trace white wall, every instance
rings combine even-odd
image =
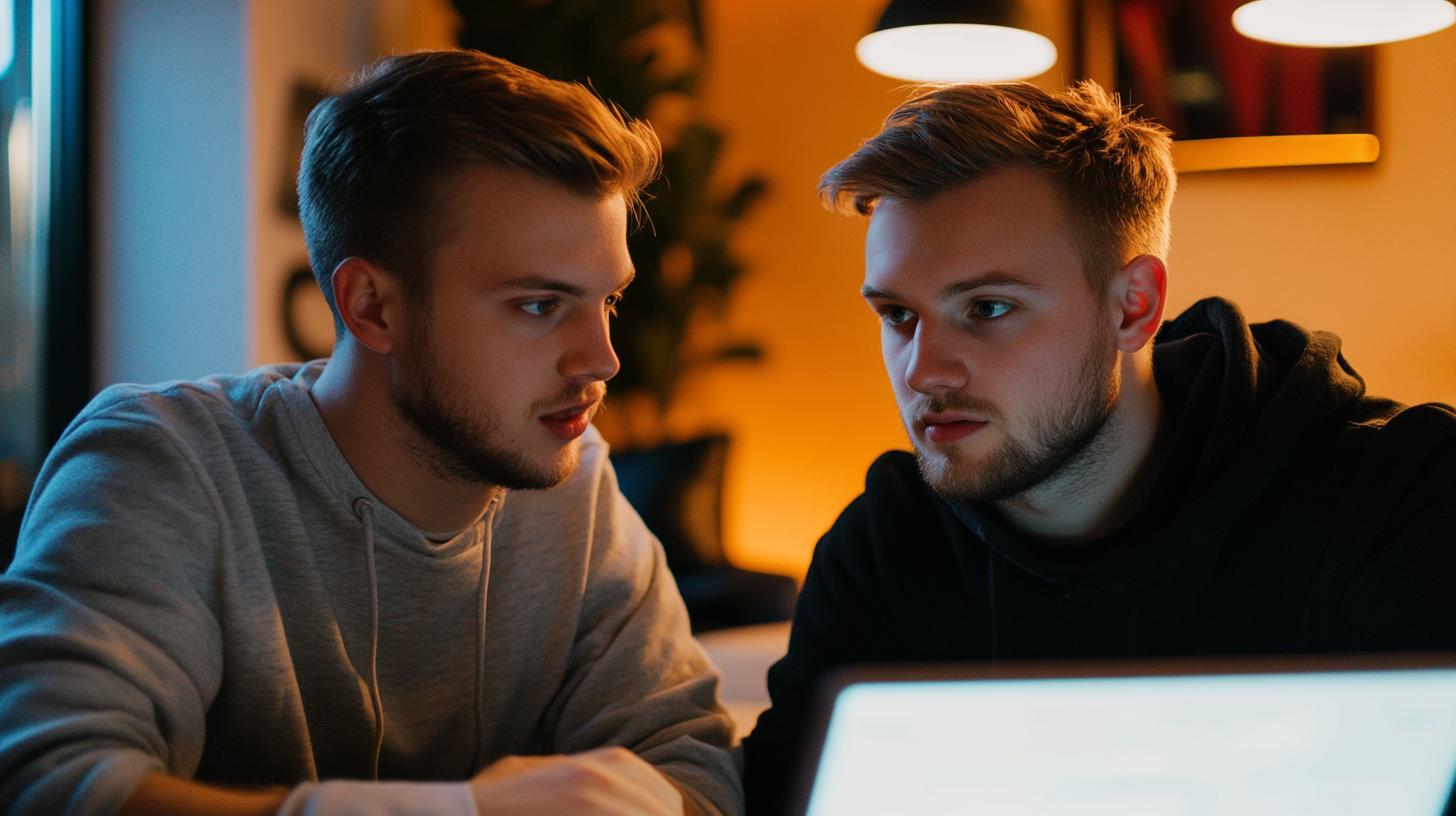
[[[146,382],[242,369],[249,359],[250,327],[244,306],[250,298],[249,204],[244,9],[242,0],[112,0],[94,4],[95,67],[93,180],[95,237],[97,386],[120,381]]]
[[[333,89],[365,63],[396,50],[449,46],[453,22],[447,0],[109,0],[95,4],[95,230],[97,387],[120,381],[148,382],[246,370],[255,365],[294,359],[281,327],[280,292],[290,270],[308,263],[301,227],[277,202],[297,157],[291,133],[302,125],[290,118],[294,85],[301,81]],[[314,297],[310,336],[332,337],[321,296]]]
[[[250,366],[292,360],[297,356],[287,345],[282,326],[281,293],[290,271],[309,264],[302,229],[296,217],[279,207],[280,194],[298,160],[301,125],[292,114],[294,87],[300,82],[328,90],[340,85],[373,55],[366,21],[372,5],[364,0],[339,0],[300,2],[293,0],[251,0],[249,4],[251,132],[256,167],[249,180],[252,189],[253,253],[251,324],[255,335],[247,354]],[[309,294],[315,308],[304,311],[309,320],[307,337],[327,344],[332,336],[332,322],[321,295]]]

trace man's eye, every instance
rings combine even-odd
[[[620,305],[623,299],[622,294],[614,294],[608,296],[605,301],[605,309],[610,316],[616,316]]]
[[[521,304],[520,308],[527,313],[534,316],[545,316],[554,310],[557,305],[557,300],[553,299],[546,299],[544,300],[529,301]]]
[[[912,318],[913,314],[910,310],[903,307],[895,306],[883,306],[876,310],[886,326],[895,327],[902,325]]]
[[[1004,316],[1012,310],[1012,306],[1006,302],[991,300],[980,300],[972,303],[969,310],[972,317],[981,320],[993,320]]]

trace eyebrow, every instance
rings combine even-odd
[[[1006,286],[1033,290],[1042,288],[1039,284],[1011,274],[1000,272],[991,272],[949,284],[939,294],[938,299],[946,299],[987,286]],[[861,295],[865,298],[877,298],[891,300],[901,300],[901,296],[888,289],[879,289],[866,285],[861,288]]]
[[[498,288],[540,290],[556,292],[574,297],[581,297],[586,294],[586,290],[574,284],[540,275],[527,275],[509,279],[498,284]],[[632,269],[626,279],[616,286],[616,290],[624,289],[635,280],[636,272]]]

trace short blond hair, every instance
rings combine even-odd
[[[1171,136],[1166,129],[1123,108],[1118,98],[1088,80],[1060,94],[1027,83],[961,84],[938,87],[921,92],[891,113],[880,132],[822,175],[818,190],[827,208],[869,216],[881,197],[923,200],[1001,168],[1024,167],[1047,171],[1065,190],[1089,282],[1099,285],[1131,258],[1143,253],[1166,257],[1170,236],[1170,207],[1177,180],[1171,157]]]
[[[298,184],[300,214],[314,274],[334,314],[337,330],[343,327],[330,283],[333,269],[344,257],[359,256],[380,264],[402,279],[407,291],[418,296],[428,286],[431,257],[450,213],[443,212],[437,194],[460,167],[474,163],[494,163],[522,170],[590,195],[620,194],[636,209],[643,189],[660,174],[661,143],[647,122],[633,119],[580,84],[554,80],[500,58],[475,50],[423,51],[390,57],[365,68],[349,88],[322,101],[308,116]]]

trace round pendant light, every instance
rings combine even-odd
[[[937,82],[987,82],[1023,79],[1041,74],[1056,64],[1057,49],[1047,37],[1014,25],[1016,5],[1004,0],[893,0],[887,7],[874,31],[859,40],[855,51],[860,62],[874,72],[902,80]]]
[[[1287,45],[1314,47],[1343,47],[1379,44],[1413,38],[1444,29],[1456,22],[1456,7],[1446,0],[1255,0],[1239,7],[1233,14],[1233,26],[1242,34],[1252,39]]]

